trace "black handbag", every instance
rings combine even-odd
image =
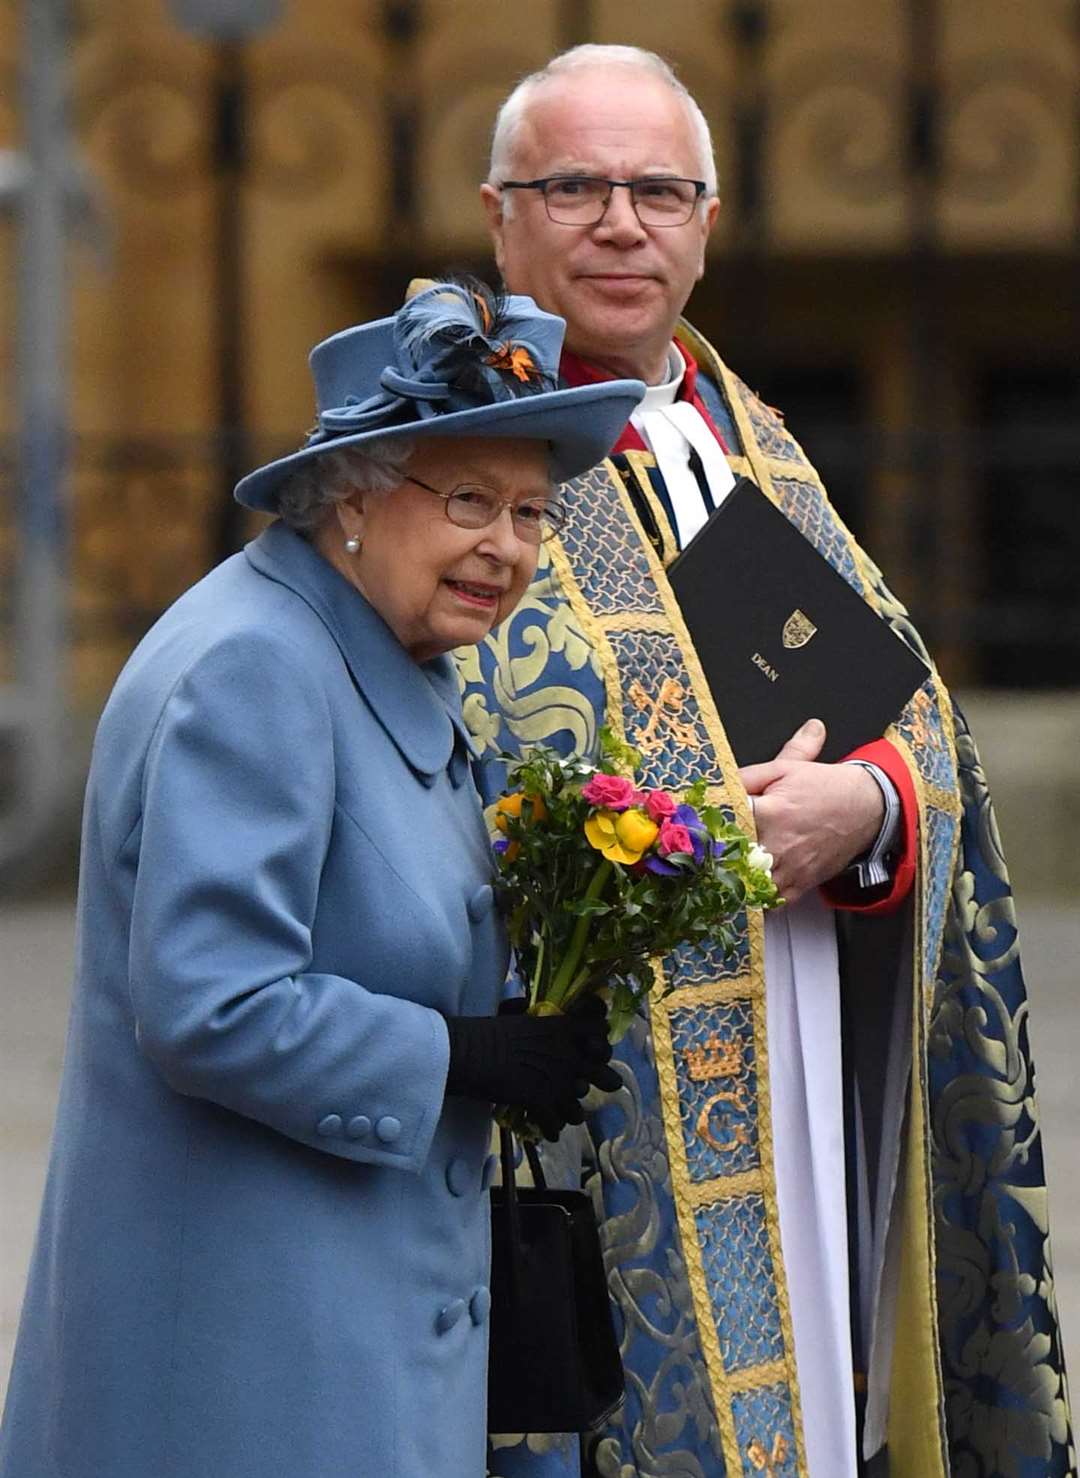
[[[492,1293],[488,1382],[488,1430],[497,1433],[583,1432],[601,1424],[618,1409],[624,1398],[624,1379],[610,1306],[595,1215],[587,1193],[548,1189],[535,1145],[524,1144],[535,1183],[533,1188],[516,1187],[511,1133],[504,1129],[499,1130],[503,1184],[492,1188]]]

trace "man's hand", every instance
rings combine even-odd
[[[855,858],[867,850],[877,838],[884,816],[884,804],[878,784],[861,766],[816,762],[827,734],[821,720],[810,719],[787,741],[774,760],[741,768],[740,777],[753,804],[758,840],[774,858],[773,877],[781,894],[789,904],[838,875]]]

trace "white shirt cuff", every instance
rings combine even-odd
[[[892,874],[893,853],[899,833],[902,815],[901,803],[895,786],[886,773],[874,764],[865,760],[855,759],[844,762],[859,765],[871,775],[880,789],[885,807],[884,819],[877,838],[869,850],[850,864],[849,869],[855,873],[859,886],[864,889],[882,885],[890,881]]]

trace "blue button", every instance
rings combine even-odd
[[[467,905],[467,912],[470,919],[474,922],[480,922],[491,910],[493,902],[493,890],[490,884],[483,884],[469,899]]]
[[[391,1144],[397,1140],[401,1132],[401,1122],[394,1116],[383,1116],[376,1122],[375,1131],[377,1137],[383,1144]]]
[[[465,1301],[459,1298],[453,1300],[438,1313],[435,1322],[436,1332],[441,1335],[446,1333],[453,1328],[465,1313],[466,1307]]]
[[[343,1122],[341,1116],[337,1114],[328,1114],[317,1123],[316,1130],[317,1134],[323,1137],[338,1137],[342,1132]]]
[[[464,1196],[475,1188],[476,1180],[475,1175],[468,1161],[462,1157],[455,1157],[448,1162],[446,1169],[446,1180],[448,1188],[453,1195],[460,1197]]]
[[[484,1163],[481,1175],[481,1190],[486,1191],[491,1187],[499,1164],[498,1156],[489,1153]]]
[[[345,1131],[347,1137],[352,1140],[364,1138],[371,1132],[371,1119],[364,1115],[357,1115],[350,1120]]]
[[[484,1323],[488,1316],[491,1304],[491,1297],[489,1289],[485,1286],[481,1286],[475,1290],[470,1300],[469,1307],[470,1317],[474,1325],[478,1326]]]

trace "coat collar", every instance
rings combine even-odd
[[[460,689],[452,660],[446,654],[421,665],[412,659],[373,607],[301,536],[278,520],[243,550],[248,562],[258,573],[291,589],[316,612],[337,644],[356,684],[408,764],[421,775],[434,776],[447,767],[458,735],[470,753],[477,753],[460,715]]]

